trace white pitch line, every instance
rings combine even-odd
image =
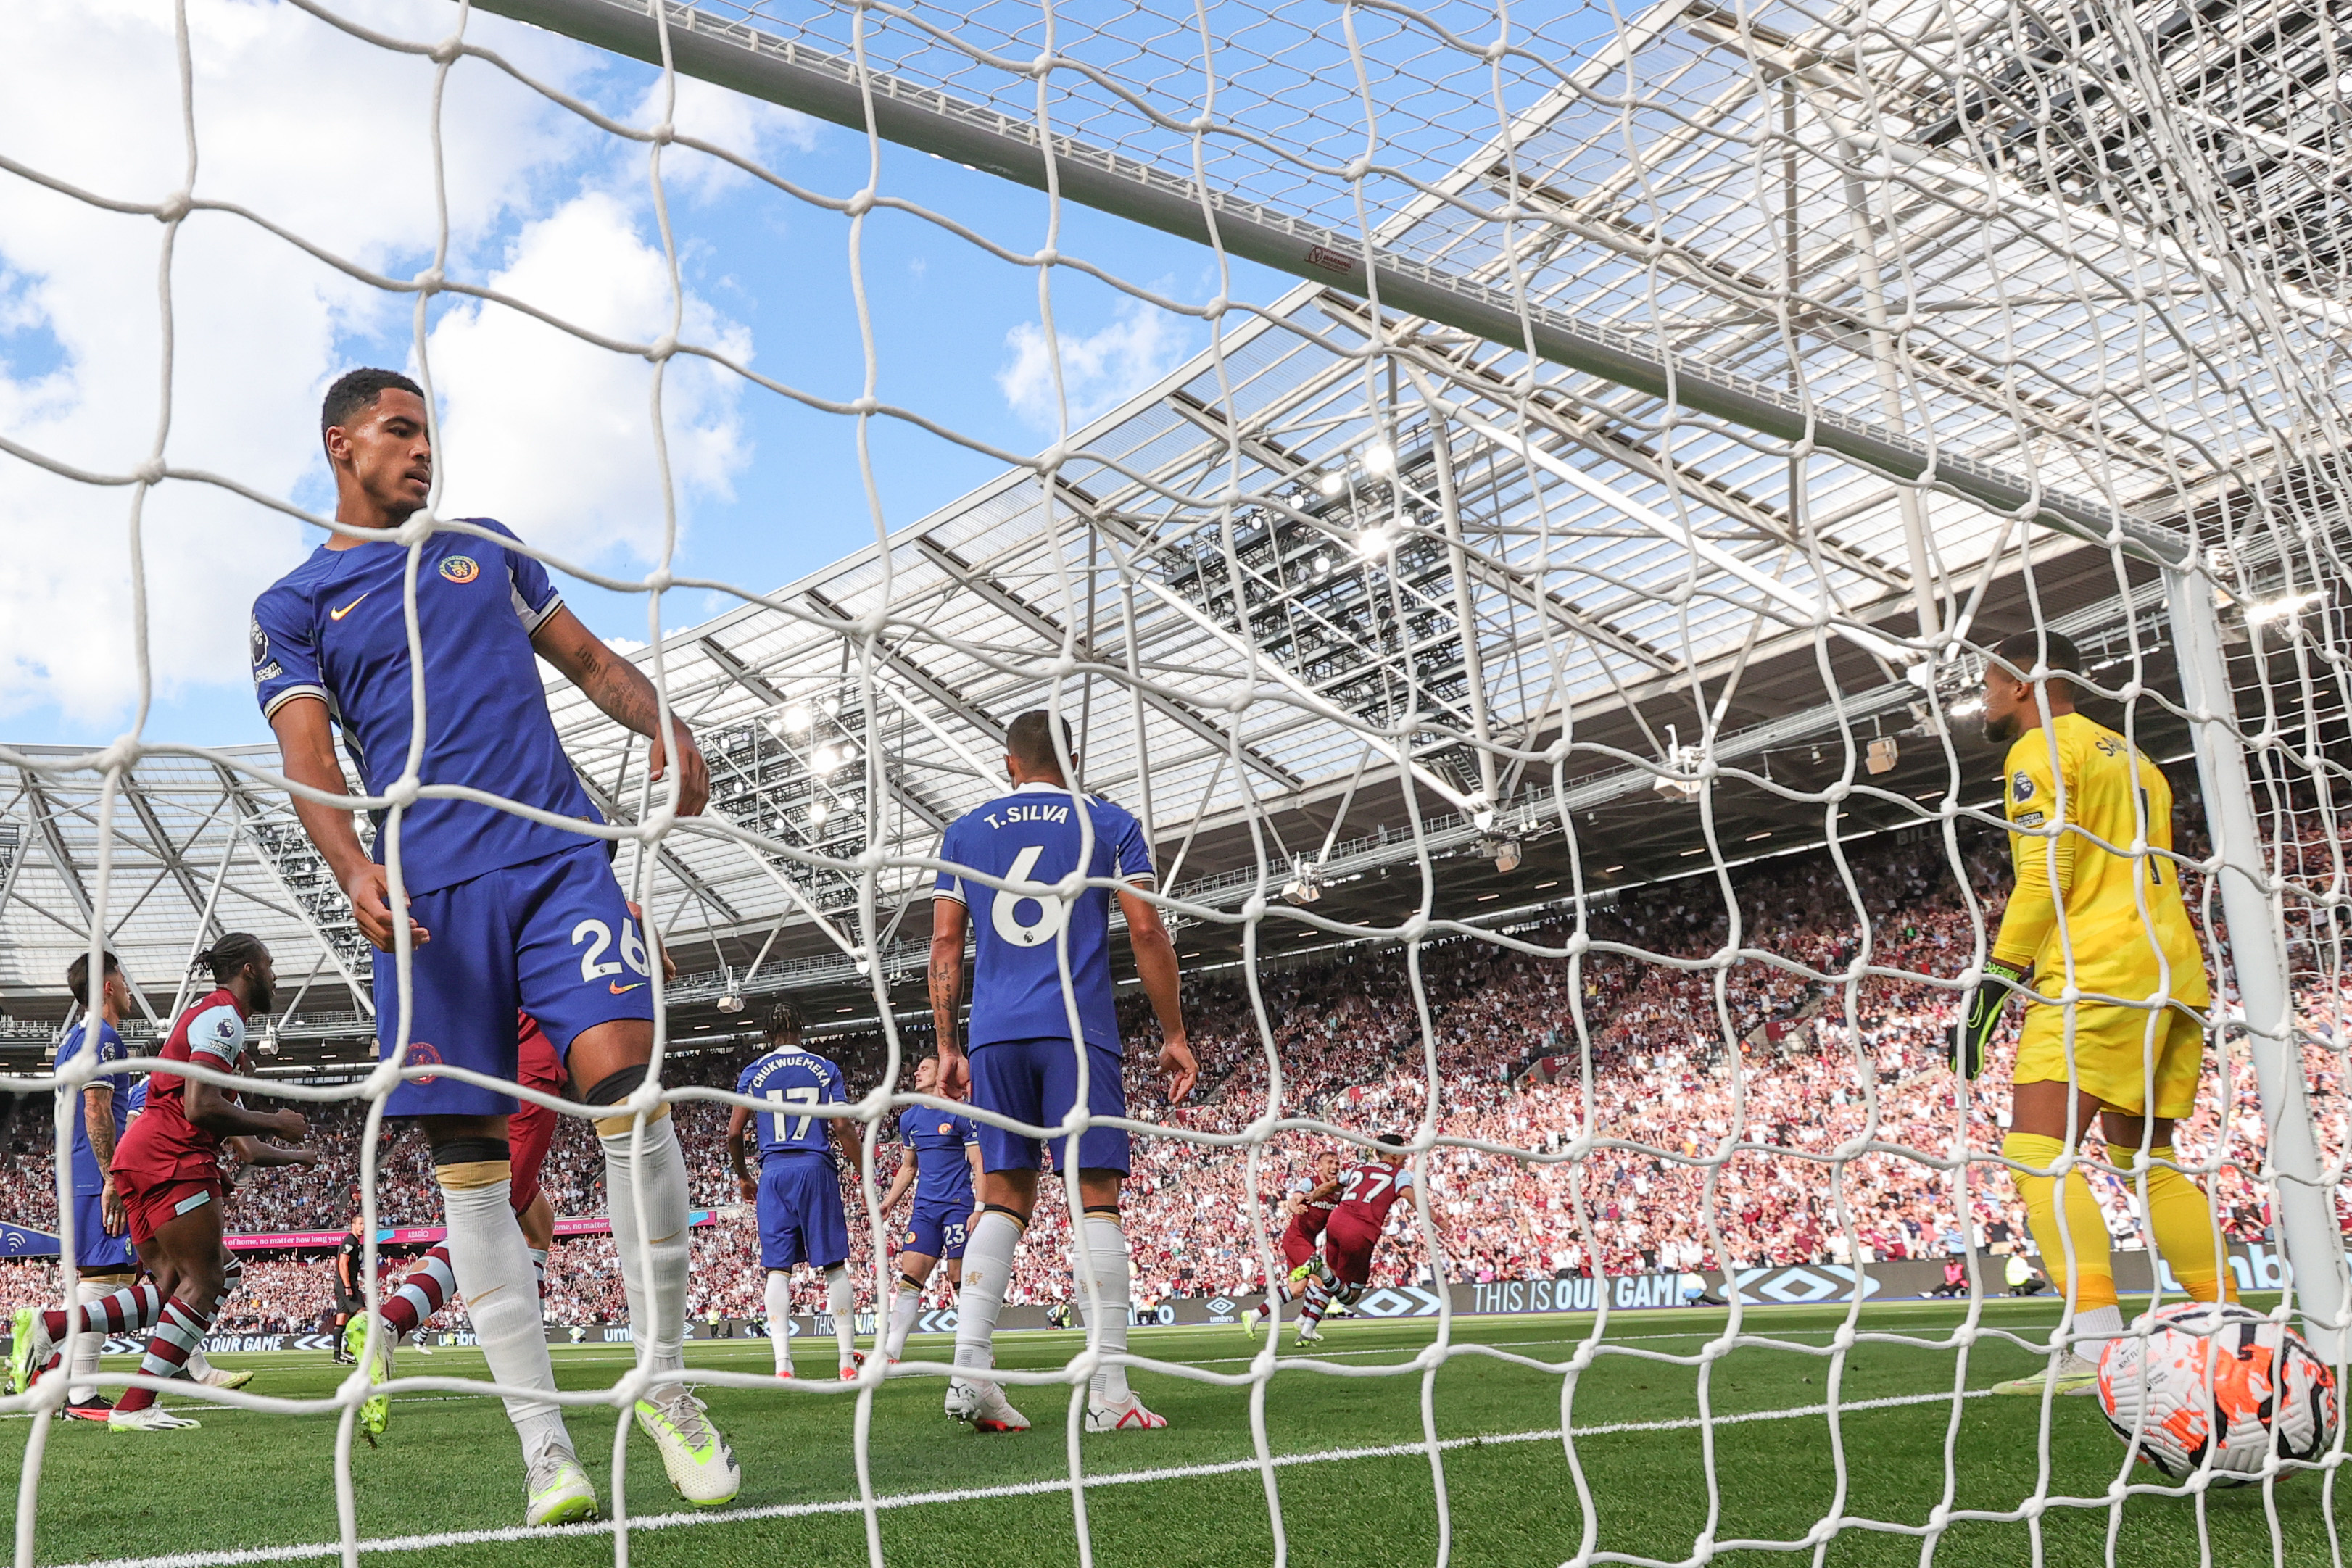
[[[611,1536],[615,1525],[601,1521],[551,1528],[517,1527],[360,1540],[356,1549],[362,1553],[400,1552],[541,1541],[560,1536]],[[862,1513],[865,1504],[855,1499],[693,1512],[680,1511],[634,1517],[629,1522],[630,1533],[827,1515]],[[239,1568],[243,1565],[302,1562],[340,1555],[339,1542],[109,1560],[77,1568]],[[981,1488],[896,1494],[875,1499],[877,1511],[1068,1492],[1066,1478]],[[1084,1477],[1088,1490],[1256,1472],[1260,1463],[1253,1458]],[[1275,1469],[1354,1460],[1426,1456],[1428,1444],[1403,1443],[1273,1456]],[[1696,1416],[1656,1421],[1612,1423],[1574,1429],[1579,1439],[1617,1435],[1694,1429],[1710,1424]],[[1560,1440],[1557,1427],[1442,1439],[1436,1446],[1440,1450]],[[1712,1416],[1717,1427],[1826,1416],[1830,1406],[1816,1404],[1774,1410]],[[1949,1402],[1954,1395],[1938,1392],[1842,1403],[1840,1414]],[[1962,1392],[1958,1398],[1973,1399],[1990,1395],[1990,1388]]]

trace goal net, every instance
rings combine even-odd
[[[678,812],[679,770],[548,671],[556,731],[678,974],[642,962],[696,1206],[688,1372],[735,1448],[746,1490],[727,1508],[674,1513],[628,1412],[649,1386],[588,1125],[611,1109],[538,1095],[562,1114],[547,1313],[562,1404],[617,1417],[604,1521],[616,1563],[677,1531],[846,1531],[845,1559],[898,1557],[927,1530],[1002,1530],[990,1552],[1267,1561],[1361,1531],[1395,1561],[2341,1560],[2332,1489],[2342,1449],[2327,1375],[2237,1413],[2216,1373],[2180,1400],[2067,1398],[2186,1297],[2179,1177],[2195,1195],[2220,1277],[2276,1329],[2182,1317],[2195,1341],[2344,1376],[2346,217],[2339,17],[2325,6],[182,0],[168,15],[36,6],[0,26],[0,447],[19,712],[123,699],[113,743],[0,745],[11,1236],[55,1233],[58,1266],[5,1264],[9,1307],[74,1301],[74,1139],[96,1062],[53,1063],[66,965],[116,953],[136,992],[129,1071],[158,1066],[192,956],[224,931],[260,934],[276,953],[280,1007],[233,1076],[248,1100],[301,1107],[321,1131],[319,1172],[254,1174],[256,1333],[321,1286],[297,1235],[359,1221],[371,1302],[381,1260],[443,1222],[422,1146],[383,1118],[397,1082],[447,1071],[395,1027],[373,1068],[375,975],[411,957],[375,950],[299,821],[278,748],[149,721],[150,704],[234,683],[236,612],[335,525],[323,476],[239,427],[299,425],[353,343],[426,390],[441,460],[397,549],[488,535],[478,496],[627,653],[706,758],[710,804]],[[919,1091],[939,876],[1047,913],[1088,891],[955,863],[949,824],[1001,793],[1008,723],[1059,714],[1082,785],[1139,822],[1172,934],[1199,1084],[1172,1103],[1160,1024],[1115,951],[1134,1168],[1124,1198],[1133,1329],[1123,1351],[1076,1185],[1047,1177],[1022,1247],[992,1373],[1041,1429],[1017,1456],[963,1459],[938,1428],[956,1298],[935,1278],[905,1358],[838,1383],[771,1375],[758,1230],[726,1169],[748,1026],[796,999],[866,1155],[844,1175],[860,1333],[888,1325],[904,1210],[885,1209],[910,1106],[1054,1140],[1067,1152],[1100,1113],[1045,1125]],[[5,1401],[22,1418],[16,1559],[356,1560],[362,1551],[520,1552],[512,1520],[372,1525],[362,1378],[301,1392],[170,1384],[224,1467],[300,1426],[316,1520],[144,1537],[101,1510],[78,1472],[61,1375]],[[2093,1019],[2181,1020],[2195,1109],[2135,1147],[2076,1112],[2052,1166],[2011,1091],[2029,1018],[2056,1019],[2061,1082],[2089,1084]],[[1393,1135],[1412,1173],[1367,1281],[1285,1255],[1286,1197]],[[2058,700],[2162,776],[2090,819],[1987,736],[2003,685],[2054,736]],[[1025,425],[893,320],[908,274],[1022,304],[992,382]],[[709,569],[714,528],[792,530],[797,485],[868,541],[780,587]],[[2124,864],[2136,931],[2178,900],[2194,934],[2128,995],[2101,989],[2119,935],[2079,921],[2072,867]],[[748,327],[717,306],[751,235],[823,235],[835,260]],[[491,1406],[480,1364],[401,1363],[387,1442]],[[2064,907],[2031,977],[1989,968],[2028,861]],[[142,146],[55,64],[94,39],[153,106]],[[1183,1414],[1167,1432],[1078,1432],[1106,1362]],[[452,791],[415,765],[348,803],[378,847]],[[66,257],[104,257],[113,336],[60,302]],[[381,136],[378,211],[320,194]],[[527,144],[594,169],[555,217]],[[2000,1017],[1973,1082],[1949,1054],[1973,1009]],[[805,1347],[839,1303],[805,1275],[792,1287]],[[2031,1189],[2089,1176],[2044,1243]],[[618,535],[533,514],[615,497]],[[756,430],[793,467],[742,469],[729,444]]]

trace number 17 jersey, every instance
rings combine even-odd
[[[944,869],[937,874],[934,895],[967,904],[975,938],[975,962],[966,1044],[974,1049],[1003,1041],[1071,1039],[1070,1014],[1064,997],[1056,938],[1067,921],[1070,980],[1083,1040],[1089,1045],[1119,1050],[1109,954],[1110,889],[1090,885],[1074,901],[1024,897]],[[1055,883],[1078,867],[1087,827],[1093,840],[1084,872],[1087,877],[1149,886],[1153,866],[1141,827],[1125,809],[1090,795],[1080,800],[1061,786],[1030,782],[967,813],[949,827],[942,840],[940,860],[1003,881]]]
[[[740,1075],[735,1092],[767,1102],[770,1107],[753,1114],[759,1147],[763,1157],[785,1152],[826,1153],[829,1147],[829,1120],[806,1113],[808,1106],[847,1103],[841,1069],[830,1060],[793,1047],[771,1051],[754,1060]]]

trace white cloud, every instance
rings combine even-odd
[[[1127,300],[1110,323],[1088,336],[1060,331],[1051,345],[1041,322],[1024,322],[1006,335],[1013,358],[998,371],[995,380],[1010,408],[1029,423],[1046,430],[1057,429],[1057,406],[1053,370],[1056,347],[1061,367],[1061,392],[1067,403],[1070,425],[1076,428],[1168,373],[1188,354],[1190,335],[1178,317],[1133,300]]]
[[[429,264],[437,227],[430,131],[434,64],[354,40],[292,6],[240,0],[189,0],[201,195],[236,201],[358,265],[404,277]],[[327,380],[352,362],[400,363],[409,353],[414,298],[373,289],[235,216],[198,212],[182,225],[171,267],[173,383],[168,460],[318,507],[327,497],[316,436],[317,399]],[[459,307],[438,321],[431,349],[448,409],[450,500],[509,517],[523,534],[586,559],[656,549],[661,518],[646,437],[648,364],[584,347],[502,310]],[[107,214],[11,175],[0,175],[0,433],[67,464],[119,474],[145,460],[158,428],[163,340],[157,277],[164,227],[149,217]],[[667,273],[645,234],[643,185],[611,183],[610,141],[495,69],[468,60],[453,70],[442,111],[453,276],[482,277],[606,330],[649,339],[667,328]],[[18,0],[0,8],[0,146],[28,165],[104,194],[152,203],[179,187],[184,161],[170,7],[143,0]],[[88,722],[126,711],[137,692],[127,487],[86,486],[0,455],[0,720],[54,704]],[[315,531],[215,487],[173,481],[151,492],[142,523],[152,664],[159,696],[243,680],[247,610],[253,597],[318,543]],[[679,365],[668,382],[673,462],[684,493],[720,493],[744,455],[731,388],[703,367]],[[477,12],[467,32],[543,80],[580,91],[602,59],[585,47]],[[457,14],[445,0],[347,0],[340,8],[363,24],[413,38],[445,37]],[[688,90],[679,123],[787,149],[794,128]],[[693,305],[686,333],[748,353],[744,333]],[[579,194],[583,180],[613,184],[619,195]]]
[[[819,123],[805,115],[688,77],[677,76],[672,121],[677,133],[730,149],[774,170],[793,152],[809,152],[816,145]],[[753,177],[732,164],[694,149],[673,144],[663,152],[662,169],[665,190],[702,202],[753,183]],[[658,79],[648,87],[629,121],[646,130],[659,124],[667,98],[665,87]],[[643,143],[631,143],[624,156],[633,178],[643,182],[646,149]]]
[[[363,266],[408,272],[428,258],[436,226],[427,125],[433,64],[363,45],[290,6],[190,0],[199,194],[239,202]],[[171,270],[173,381],[168,457],[281,496],[319,486],[316,398],[352,338],[399,332],[410,302],[367,287],[236,216],[199,212],[182,225]],[[0,431],[65,463],[120,474],[146,459],[158,424],[162,343],[158,273],[163,226],[148,217],[106,214],[12,176],[0,178],[0,265],[7,275],[10,327],[34,331],[1,347]],[[180,185],[185,158],[170,8],[138,0],[23,0],[0,9],[0,57],[13,63],[0,101],[0,142],[25,163],[107,195],[157,202]],[[84,720],[123,711],[137,692],[127,488],[94,488],[0,456],[0,716],[55,703]],[[211,486],[172,482],[152,492],[142,522],[152,667],[159,694],[242,678],[246,610],[254,595],[317,542],[304,527]],[[527,189],[532,172],[576,150],[568,119],[487,67],[457,71],[445,109],[453,238],[461,256]],[[480,37],[559,81],[585,53],[542,34],[478,18]],[[434,0],[355,5],[361,21],[430,37],[451,13]]]
[[[493,304],[468,302],[436,324],[428,343],[436,392],[444,401],[442,516],[496,516],[527,539],[585,563],[622,554],[642,563],[658,559],[663,537],[663,495],[652,430],[653,365],[583,341],[520,312]],[[592,190],[524,227],[491,285],[541,309],[619,340],[648,343],[670,330],[672,289],[666,260],[617,197]],[[738,415],[740,379],[694,356],[671,360],[662,392],[670,470],[682,501],[697,494],[722,496],[749,455]],[[689,295],[680,338],[748,358],[749,333]]]

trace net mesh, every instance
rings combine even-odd
[[[1205,1076],[1193,1106],[1160,1103],[1131,1047],[1130,1125],[1150,1189],[1129,1230],[1225,1247],[1231,1292],[1284,1273],[1270,1201],[1313,1152],[1408,1130],[1415,1170],[1396,1298],[1433,1308],[1428,1348],[1403,1362],[1280,1354],[1270,1339],[1236,1371],[1137,1350],[1132,1364],[1248,1391],[1248,1453],[1278,1562],[1286,1468],[1399,1450],[1293,1451],[1269,1422],[1286,1379],[1418,1379],[1439,1562],[1463,1522],[1449,1513],[1448,1454],[1475,1443],[1557,1440],[1575,1562],[1696,1562],[2103,1512],[2113,1527],[2147,1492],[2200,1495],[2171,1518],[2212,1552],[2197,1479],[2161,1480],[2116,1451],[2093,1487],[2060,1485],[2067,1438],[2036,1427],[2034,1466],[2008,1495],[1965,1480],[1979,1346],[2066,1351],[1991,1312],[1990,1258],[1968,1244],[2021,1227],[2000,1153],[2011,1041],[1974,1090],[1938,1065],[2009,885],[1999,766],[1972,715],[1991,642],[2020,630],[2063,632],[2083,648],[2087,707],[2170,772],[2181,803],[2109,847],[2188,893],[2218,998],[2180,1163],[2205,1183],[2218,1223],[2299,1254],[2295,1312],[2337,1360],[2346,895],[2337,792],[2345,786],[2343,120],[2337,17],[2322,6],[657,5],[506,0],[383,20],[292,0],[316,27],[427,63],[436,192],[463,151],[444,140],[451,83],[499,72],[644,162],[667,326],[615,335],[453,260],[446,200],[406,274],[205,186],[197,39],[212,11],[175,9],[183,168],[159,188],[89,182],[0,147],[0,168],[39,201],[158,221],[162,418],[137,460],[80,461],[0,426],[0,451],[45,477],[121,491],[143,585],[158,487],[219,493],[331,528],[329,519],[184,451],[172,259],[192,224],[244,225],[415,313],[413,359],[432,388],[434,311],[461,301],[532,319],[650,369],[659,563],[642,578],[520,547],[571,579],[644,597],[651,645],[637,656],[670,716],[693,726],[712,774],[712,810],[673,812],[637,741],[567,685],[550,688],[559,734],[621,845],[615,870],[673,940],[765,937],[751,964],[653,982],[676,1007],[860,985],[878,1030],[879,1079],[845,1114],[869,1130],[916,1103],[924,946],[900,935],[941,863],[940,832],[993,789],[1005,720],[1048,705],[1076,724],[1087,786],[1137,810],[1186,962],[1203,960],[1189,997]],[[291,814],[276,753],[191,744],[137,727],[103,751],[11,746],[0,918],[33,978],[105,946],[191,953],[225,922],[364,1006],[371,950]],[[667,193],[682,146],[758,183],[759,200],[839,225],[859,322],[873,319],[858,248],[878,211],[936,228],[972,267],[1038,277],[1057,432],[1043,455],[1009,451],[885,393],[869,329],[855,397],[755,370],[741,343],[697,336]],[[680,486],[664,411],[681,376],[712,372],[840,423],[875,503],[871,549],[771,593],[671,571]],[[1696,1416],[1630,1423],[1688,1450],[1705,1521],[1661,1540],[1591,1479],[1593,1449],[1630,1424],[1590,1419],[1579,1389],[1613,1362],[1685,1368]],[[1105,415],[1073,419],[1056,273],[1081,272],[1144,305],[1203,324],[1208,347]],[[808,189],[755,150],[678,131],[679,85],[762,94],[872,141],[859,189]],[[1837,1483],[1807,1528],[1767,1540],[1725,1531],[1724,1434],[1778,1419],[1827,1446]],[[1059,248],[1066,207],[1187,231],[1223,280],[1204,305]],[[1044,232],[1010,235],[895,193],[886,142],[940,152],[1044,189]],[[646,117],[622,120],[483,37],[490,9],[660,69]],[[1440,1375],[1490,1357],[1559,1378],[1557,1429],[1442,1434]],[[871,454],[877,426],[1006,465],[1001,477],[919,520],[890,516]],[[1458,1337],[1482,1287],[1542,1282],[1559,1305],[1599,1310],[1541,1354]],[[1864,1312],[1890,1253],[1945,1254],[1966,1310],[1913,1333]],[[1732,1310],[1676,1346],[1623,1327],[1627,1277],[1692,1276]],[[358,1144],[365,1219],[382,1219],[383,1097],[404,1068],[340,1083],[241,1077],[271,1096],[368,1107]],[[1855,1443],[1864,1412],[1938,1405],[1949,1413],[1902,1479],[1897,1504]],[[1818,1361],[1822,1402],[1747,1408],[1716,1385],[1759,1351]],[[856,1401],[859,1497],[876,1561],[908,1498],[866,1451],[878,1370],[836,1396]],[[352,1423],[362,1389],[322,1402],[205,1392],[272,1414],[337,1411],[341,1540],[356,1562]],[[34,1413],[18,1491],[16,1555],[35,1562],[54,1390],[7,1403]],[[2147,1219],[2131,1150],[2086,1155],[2119,1239]],[[1082,1562],[1103,1467],[1072,1437],[1067,1471],[1009,1490],[1067,1490]],[[877,1169],[860,1170],[852,1225],[887,1300]],[[681,1074],[658,1023],[656,1092],[677,1103],[752,1103]],[[1873,1346],[1944,1358],[1901,1387],[1853,1375]],[[1059,1268],[1077,1194],[1042,1206],[1027,1255]],[[2284,1556],[2314,1548],[2275,1509],[2225,1527]],[[1799,1332],[1750,1310],[1822,1299],[1839,1324]],[[740,607],[680,632],[675,595],[705,590]],[[1008,1384],[1081,1386],[1092,1351]],[[643,1369],[565,1402],[627,1408]],[[432,779],[352,806],[388,811],[387,833]],[[250,919],[215,918],[222,885],[258,890]],[[17,1072],[8,1087],[45,1095],[89,1073]],[[143,605],[132,616],[141,691],[152,685]]]

